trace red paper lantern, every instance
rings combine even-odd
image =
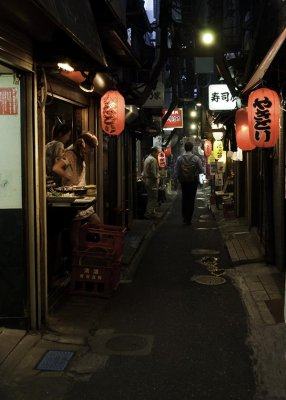
[[[280,100],[278,95],[275,91],[265,88],[254,90],[249,96],[248,103],[248,118],[250,139],[253,144],[258,147],[273,147],[275,146],[279,136],[280,120]]]
[[[162,151],[158,153],[158,163],[160,168],[165,168],[166,166],[166,157],[164,152]]]
[[[236,111],[235,116],[235,122],[236,138],[237,146],[242,150],[252,150],[256,147],[252,142],[250,138],[248,120],[248,112],[247,107],[240,109]]]
[[[209,157],[211,155],[212,151],[212,145],[211,141],[207,140],[204,143],[204,153],[206,157]]]
[[[125,124],[125,102],[124,98],[118,91],[114,90],[109,90],[102,96],[101,101],[101,112],[102,130],[106,133],[110,135],[118,135],[124,130]]]
[[[164,149],[165,156],[167,157],[171,155],[171,147],[168,147]]]

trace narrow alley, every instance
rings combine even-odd
[[[43,333],[25,335],[12,352],[1,358],[1,400],[47,399],[58,400],[124,399],[128,400],[163,399],[170,400],[245,399],[286,399],[283,359],[268,361],[263,344],[270,351],[273,344],[264,327],[272,331],[271,337],[285,338],[285,326],[271,321],[268,325],[253,316],[237,283],[243,276],[237,277],[228,254],[217,221],[207,205],[203,191],[198,191],[194,221],[191,226],[183,225],[180,216],[180,193],[170,204],[170,208],[161,221],[157,223],[144,247],[133,273],[122,282],[114,296],[110,299],[90,298],[72,296],[64,300],[62,305],[51,316],[50,329]],[[47,367],[39,368],[40,362],[48,351],[58,352],[57,358]],[[57,370],[56,365],[64,354],[70,354],[70,359]],[[277,368],[269,384],[266,379],[273,368]],[[266,265],[252,263],[253,268],[268,269]],[[276,354],[280,354],[278,347],[284,344],[276,341]],[[0,335],[0,346],[3,355],[3,335]],[[256,322],[256,337],[253,336],[253,326]],[[253,343],[259,339],[264,343]]]

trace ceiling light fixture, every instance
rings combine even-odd
[[[58,68],[63,70],[67,72],[73,72],[74,70],[74,69],[71,64],[69,60],[61,60],[61,61],[57,63]]]
[[[80,89],[86,92],[93,92],[94,90],[94,86],[93,81],[95,77],[96,73],[92,72],[89,72],[87,75],[85,72],[81,72],[81,73],[85,78],[79,85]]]

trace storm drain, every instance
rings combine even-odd
[[[222,284],[226,282],[226,281],[227,280],[222,277],[210,275],[198,275],[200,276],[193,277],[192,280],[200,284],[206,285],[210,285],[210,286],[214,285],[218,285]]]
[[[37,370],[48,371],[64,371],[74,354],[74,352],[64,351],[54,351],[52,350],[47,352],[41,360],[36,367]]]

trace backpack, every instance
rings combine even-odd
[[[179,174],[178,178],[180,182],[188,183],[197,181],[197,169],[196,164],[194,160],[194,155],[183,155],[181,158]]]

